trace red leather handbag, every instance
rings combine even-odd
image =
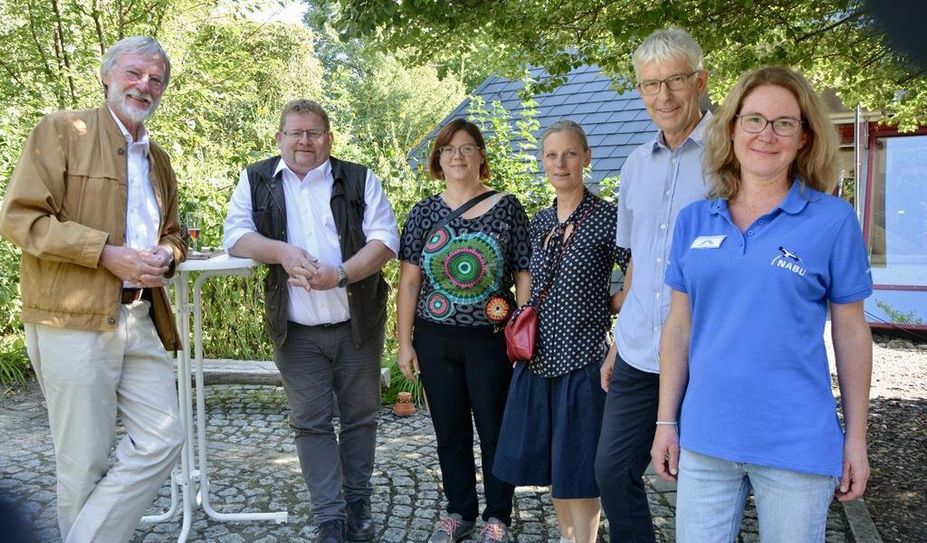
[[[507,323],[504,330],[507,356],[512,363],[532,360],[535,354],[539,322],[538,309],[546,298],[557,274],[563,258],[579,227],[597,205],[594,199],[585,212],[574,224],[573,232],[566,240],[555,258],[553,269],[548,279],[534,300],[517,309]]]
[[[504,332],[506,343],[506,351],[510,362],[529,361],[534,357],[538,331],[538,319],[537,310],[532,305],[526,305],[516,311],[505,326]]]

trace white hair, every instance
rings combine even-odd
[[[101,78],[105,78],[106,76],[115,65],[117,60],[124,54],[137,54],[143,56],[159,55],[165,64],[164,85],[165,89],[170,81],[171,64],[168,56],[158,41],[149,36],[131,36],[123,39],[112,45],[105,53],[102,60],[100,71]]]
[[[667,28],[655,31],[649,35],[633,53],[632,61],[636,76],[639,80],[641,69],[644,65],[653,62],[667,62],[680,59],[686,61],[691,70],[703,70],[703,52],[698,43],[685,31],[678,27],[672,26]]]

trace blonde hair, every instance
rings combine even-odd
[[[787,67],[767,66],[745,73],[728,94],[723,104],[714,115],[706,130],[706,145],[704,161],[705,174],[710,183],[708,198],[731,199],[740,189],[740,164],[734,153],[732,136],[737,116],[746,97],[757,88],[764,85],[774,85],[790,91],[796,99],[800,108],[802,119],[802,126],[807,138],[805,145],[799,150],[789,169],[789,179],[797,177],[803,185],[822,192],[830,192],[837,183],[837,140],[836,131],[819,96],[801,74]]]
[[[543,131],[539,139],[542,152],[543,150],[545,141],[552,134],[564,131],[573,133],[579,139],[583,151],[589,150],[588,139],[582,127],[574,121],[567,119],[560,119],[549,126]]]
[[[319,116],[323,122],[324,128],[328,133],[331,129],[329,117],[325,109],[318,102],[303,98],[299,98],[290,101],[286,103],[280,115],[278,131],[283,131],[285,125],[286,117],[291,114],[303,115],[313,113]]]

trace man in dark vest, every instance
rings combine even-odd
[[[369,506],[380,395],[379,380],[386,314],[387,287],[380,271],[399,249],[396,220],[379,180],[367,167],[330,157],[333,136],[327,112],[316,102],[302,99],[289,102],[283,109],[276,138],[281,155],[252,164],[243,171],[230,203],[224,227],[224,244],[231,255],[251,258],[270,265],[265,281],[266,323],[275,347],[275,362],[283,378],[300,463],[311,497],[313,515],[319,527],[317,542],[371,541],[376,533]],[[340,432],[336,438],[333,425],[333,391],[338,402]]]

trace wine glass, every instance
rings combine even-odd
[[[201,220],[198,213],[192,212],[187,215],[186,227],[191,241],[191,249],[193,253],[199,253],[199,239],[201,227]]]

